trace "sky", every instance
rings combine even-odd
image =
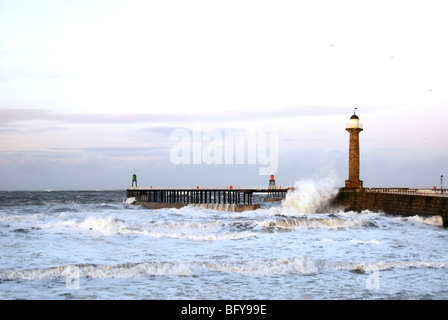
[[[131,185],[132,174],[137,174],[139,186],[255,186],[268,184],[269,174],[274,174],[278,185],[292,185],[299,180],[335,174],[341,187],[348,176],[348,134],[345,127],[355,109],[364,128],[360,135],[361,177],[366,187],[440,187],[440,176],[444,175],[448,186],[447,120],[448,116],[448,44],[446,40],[448,3],[444,1],[368,1],[202,0],[140,0],[0,0],[0,190],[97,190],[124,189]]]

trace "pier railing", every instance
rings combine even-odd
[[[273,190],[280,191],[287,191],[294,188],[291,186],[273,186],[275,187],[269,186],[232,186],[226,185],[228,186],[194,186],[196,187],[188,186],[178,186],[172,187],[174,186],[164,187],[128,187],[127,190],[183,190],[187,191],[200,190],[249,190],[255,192],[268,192]]]
[[[448,190],[443,189],[419,188],[364,188],[365,193],[366,192],[377,193],[384,193],[399,194],[410,195],[433,196],[444,197],[448,197]]]

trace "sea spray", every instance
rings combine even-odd
[[[291,213],[314,214],[315,213],[328,213],[332,211],[331,204],[332,201],[338,192],[338,180],[336,176],[332,171],[328,175],[323,178],[318,178],[320,177],[305,180],[301,180],[295,183],[295,187],[293,191],[288,192],[281,204],[281,212],[286,214]]]

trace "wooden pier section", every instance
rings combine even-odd
[[[164,188],[156,187],[145,188],[131,187],[127,188],[126,193],[127,198],[135,198],[136,203],[151,209],[172,208],[180,208],[186,206],[195,206],[223,211],[235,211],[239,212],[249,210],[255,210],[260,208],[260,203],[254,203],[253,193],[265,193],[269,199],[275,191],[276,197],[284,198],[286,194],[292,187],[278,187],[274,189],[267,187],[240,187],[236,188],[230,186],[228,187],[197,187],[193,188],[179,187],[168,187]]]

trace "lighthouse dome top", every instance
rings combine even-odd
[[[359,118],[356,114],[356,112],[357,108],[355,108],[354,112],[350,119],[349,124],[347,124],[347,129],[360,129],[362,130],[363,125],[359,122]]]

